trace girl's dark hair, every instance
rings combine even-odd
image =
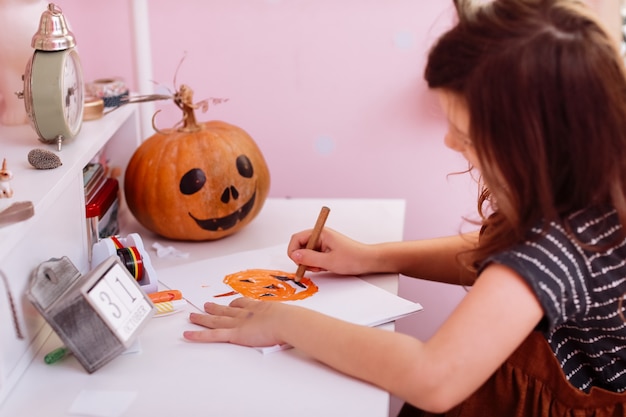
[[[523,239],[529,228],[541,222],[562,221],[566,215],[589,206],[615,207],[622,222],[626,226],[626,74],[617,44],[583,3],[575,0],[502,0],[486,1],[456,0],[458,23],[438,40],[429,53],[425,76],[429,87],[454,93],[467,104],[470,117],[470,136],[479,161],[484,188],[478,202],[485,232],[478,248],[472,252],[468,263],[474,265],[495,251],[503,249]],[[494,213],[487,217],[487,208]]]

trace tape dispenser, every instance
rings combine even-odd
[[[93,245],[92,260],[92,268],[94,268],[99,264],[108,258],[113,255],[117,256],[126,267],[146,294],[158,291],[158,282],[156,273],[152,265],[149,255],[145,249],[140,235],[136,233],[131,233],[124,238],[117,236],[113,236],[101,239],[100,241]]]

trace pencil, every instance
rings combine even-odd
[[[315,225],[307,243],[306,249],[315,249],[319,242],[319,239],[330,210],[327,206],[323,206],[320,212]],[[295,282],[299,282],[302,278],[306,269],[306,265],[300,264],[297,270],[294,278]]]

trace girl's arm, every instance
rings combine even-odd
[[[534,294],[520,276],[508,268],[500,265],[492,265],[485,269],[476,283],[454,312],[430,340],[422,342],[407,335],[347,323],[301,307],[279,303],[254,301],[239,298],[226,307],[207,302],[205,309],[209,314],[190,314],[190,320],[208,329],[184,332],[184,337],[191,341],[210,342],[228,342],[251,346],[266,346],[287,343],[335,369],[378,386],[422,409],[434,412],[444,412],[459,403],[480,387],[532,331],[543,315],[541,307]]]
[[[374,253],[373,258],[377,260],[378,272],[392,272],[411,277],[452,284],[472,286],[477,276],[459,264],[458,255],[475,247],[478,241],[478,232],[461,235],[423,240],[387,243],[373,245],[372,249]]]
[[[460,266],[457,258],[458,254],[473,248],[478,243],[478,232],[433,239],[372,244],[366,244],[355,241],[331,229],[325,229],[320,238],[320,246],[315,250],[304,249],[312,231],[308,230],[293,235],[288,246],[288,256],[297,264],[308,265],[308,270],[315,271],[326,270],[345,275],[359,275],[379,273],[398,273],[412,277],[453,284],[472,285],[475,279],[475,274]]]

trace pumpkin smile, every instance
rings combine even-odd
[[[242,206],[234,212],[226,216],[220,218],[200,219],[196,218],[193,214],[189,213],[189,215],[197,224],[201,228],[208,231],[228,230],[236,225],[240,221],[244,219],[250,212],[254,206],[256,198],[256,188],[255,191],[249,200]]]

